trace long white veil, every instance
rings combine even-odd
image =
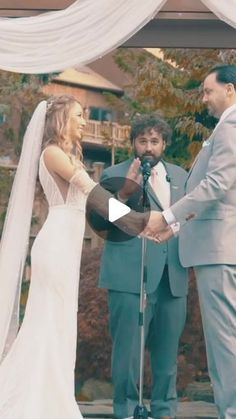
[[[27,253],[35,188],[38,168],[39,157],[41,153],[42,140],[44,131],[47,101],[42,101],[38,105],[33,114],[26,131],[23,141],[23,146],[10,197],[0,245],[0,359],[8,352],[16,336],[19,326],[19,304],[21,284],[24,266]]]

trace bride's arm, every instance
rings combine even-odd
[[[109,221],[109,199],[114,198],[113,194],[97,184],[96,187],[91,189],[87,202],[87,209],[90,214],[92,210],[96,210],[96,212],[102,216],[105,220]],[[144,230],[146,223],[146,218],[148,218],[148,214],[136,212],[136,211],[131,210],[128,214],[113,222],[114,225],[127,234],[134,236],[138,235]]]
[[[53,175],[57,175],[69,183],[75,173],[76,169],[74,165],[72,163],[69,157],[62,149],[55,145],[49,145],[44,151],[43,156],[44,162],[46,166],[48,171]]]
[[[87,204],[89,210],[94,209],[107,220],[108,218],[108,206],[109,199],[114,196],[91,179],[83,167],[75,169],[75,168],[70,161],[69,157],[57,146],[48,146],[44,153],[44,161],[48,170],[53,174],[57,174],[63,179],[75,185],[89,197]],[[131,212],[114,223],[114,224],[123,231],[128,234],[133,235],[139,234],[144,228],[144,221],[145,215],[131,210]]]

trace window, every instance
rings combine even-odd
[[[89,119],[93,120],[102,121],[112,121],[112,111],[108,109],[96,107],[90,107]]]

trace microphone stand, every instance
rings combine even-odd
[[[140,290],[140,303],[139,316],[140,338],[140,354],[139,377],[139,400],[138,405],[134,408],[133,419],[148,419],[148,412],[147,408],[144,404],[143,399],[144,368],[145,344],[145,310],[147,297],[146,293],[147,273],[147,240],[145,237],[141,237],[142,245],[141,267]],[[150,162],[144,162],[143,167],[143,194],[142,198],[143,208],[144,211],[148,209],[147,188],[148,180],[151,174],[151,166]]]

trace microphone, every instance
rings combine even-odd
[[[149,178],[151,174],[151,165],[149,161],[145,161],[147,162],[143,162],[142,165],[142,171],[143,177],[145,177]]]
[[[147,155],[143,160],[142,158],[141,166],[142,174],[145,182],[147,181],[151,174],[152,164],[153,161],[152,156],[150,159]]]

